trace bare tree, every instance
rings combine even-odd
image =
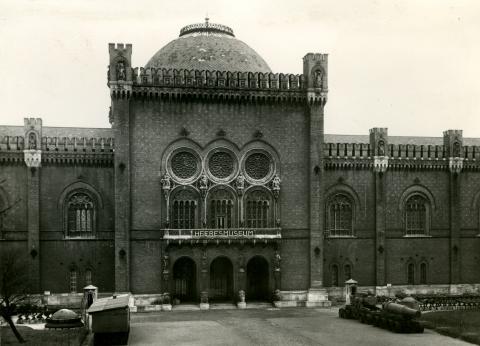
[[[7,250],[2,255],[0,259],[0,314],[9,325],[17,339],[20,343],[24,343],[25,341],[18,331],[12,320],[12,315],[14,314],[17,307],[27,302],[29,298],[28,293],[28,269],[25,262],[21,258],[20,252],[18,252]]]

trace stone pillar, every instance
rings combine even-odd
[[[450,267],[450,284],[457,284],[461,282],[461,266],[460,253],[461,249],[460,244],[461,220],[460,194],[461,174],[463,167],[464,154],[463,153],[463,139],[462,130],[449,130],[444,132],[444,141],[445,155],[448,157],[450,174],[449,181],[449,197],[450,201],[449,205],[450,233],[449,261]]]
[[[40,189],[41,145],[42,123],[41,119],[25,118],[24,123],[25,138],[24,147],[24,160],[26,164],[27,174],[27,222],[29,261],[28,265],[29,269],[30,289],[31,293],[38,293],[41,291],[40,284],[40,244],[39,240],[40,226]]]
[[[386,222],[386,189],[385,176],[388,166],[388,130],[385,128],[374,128],[370,130],[370,145],[371,155],[374,161],[373,170],[375,185],[375,268],[376,286],[386,286],[386,248],[385,244]]]
[[[309,119],[310,131],[309,135],[310,151],[309,179],[310,203],[310,245],[309,251],[310,273],[310,287],[307,296],[307,306],[322,306],[328,303],[326,290],[323,289],[324,227],[325,222],[324,219],[325,208],[324,203],[324,183],[323,179],[324,171],[323,153],[324,133],[324,108],[327,100],[328,86],[327,82],[328,64],[328,55],[324,54],[317,54],[309,53],[303,59],[304,74],[307,98],[307,112]]]
[[[131,224],[130,219],[130,164],[130,99],[133,81],[132,83],[131,57],[132,49],[131,45],[115,44],[109,44],[110,66],[109,64],[108,84],[110,88],[112,104],[111,110],[115,140],[114,172],[115,210],[115,292],[128,292],[130,289],[130,235],[129,233]]]

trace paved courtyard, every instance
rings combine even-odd
[[[363,346],[380,345],[384,346],[391,345],[413,346],[422,345],[472,345],[463,341],[440,335],[435,332],[426,329],[424,334],[397,334],[371,326],[362,324],[353,320],[338,319],[338,309],[309,309],[303,308],[275,309],[266,309],[189,311],[177,311],[157,313],[143,313],[133,314],[129,341],[129,345],[311,345],[350,345]]]

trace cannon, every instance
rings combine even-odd
[[[339,318],[356,319],[363,323],[369,324],[399,333],[423,333],[424,327],[416,320],[422,315],[418,308],[418,303],[412,297],[407,297],[397,302],[387,301],[381,305],[377,304],[377,297],[370,293],[357,293],[355,289],[350,291],[346,305],[339,309]]]

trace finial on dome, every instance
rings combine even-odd
[[[200,23],[188,25],[184,27],[180,30],[180,37],[189,34],[196,33],[200,33],[211,34],[209,33],[218,34],[222,34],[234,37],[233,31],[230,27],[223,25],[209,22],[210,19],[207,12],[204,23]]]
[[[208,15],[208,11],[205,18],[205,25],[208,26],[209,22],[210,17],[209,19]]]

